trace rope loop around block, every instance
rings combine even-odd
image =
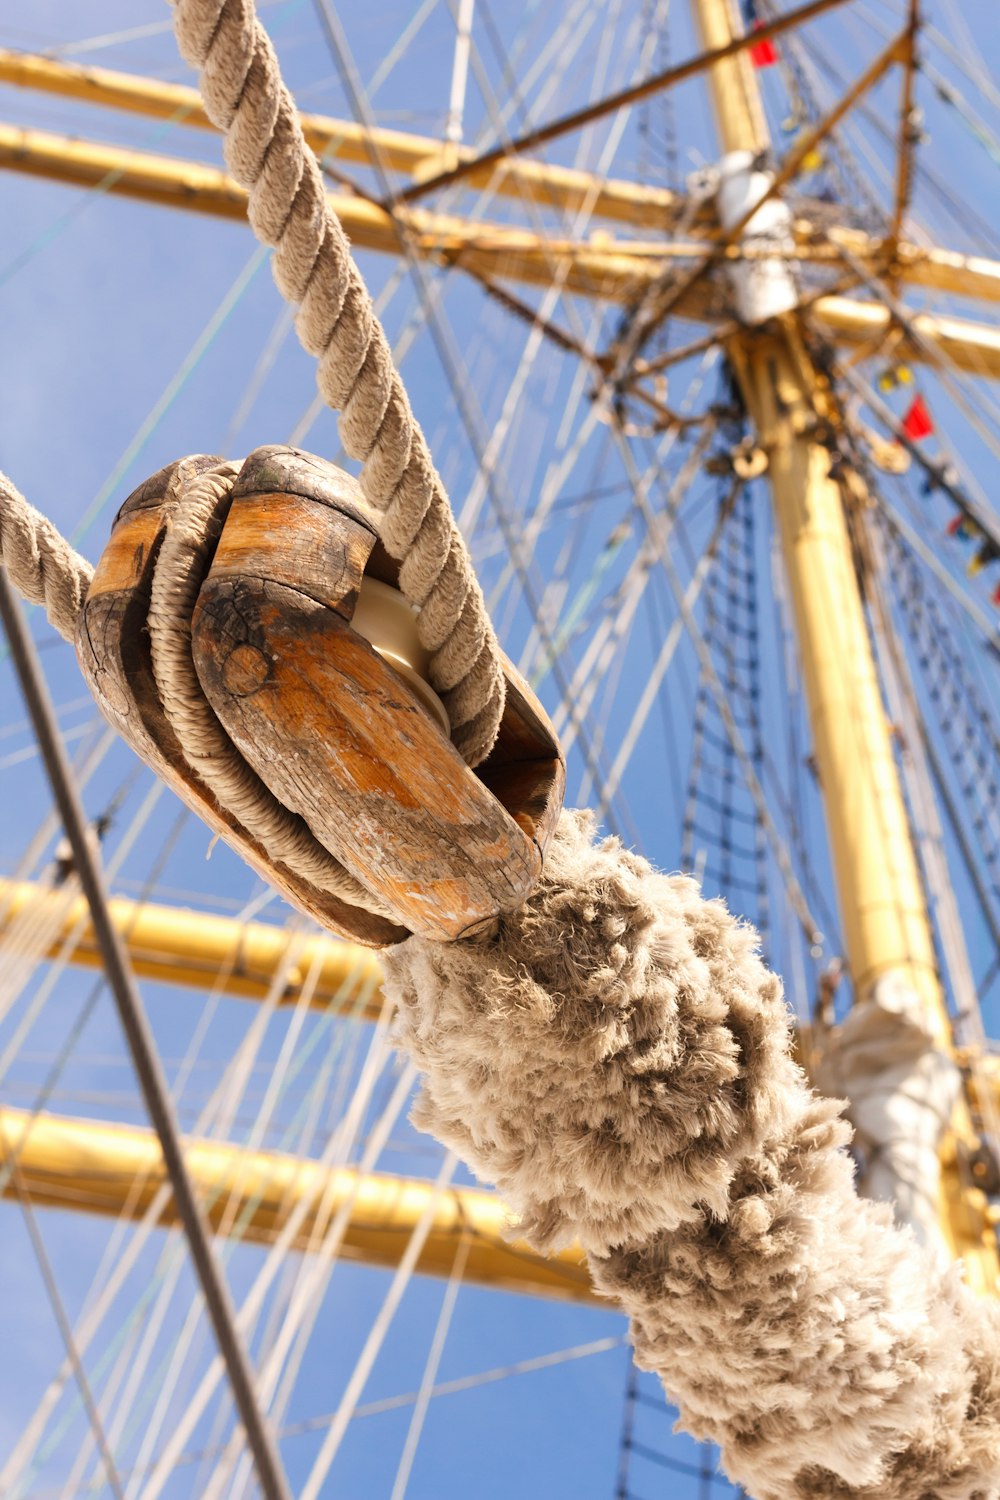
[[[193,611],[230,506],[233,488],[241,466],[238,462],[221,462],[205,470],[187,459],[178,464],[168,489],[166,533],[156,561],[147,620],[154,672],[163,708],[190,769],[211,791],[219,803],[258,841],[268,857],[314,886],[364,910],[395,920],[390,909],[343,867],[310,830],[306,821],[283,805],[248,764],[223,727],[201,689],[192,655],[191,626]]]
[[[226,461],[201,472],[188,460],[180,462],[170,485],[168,531],[156,562],[148,621],[154,670],[164,710],[191,770],[259,843],[269,858],[321,890],[362,909],[395,921],[394,913],[354,877],[314,836],[303,819],[283,806],[249,766],[222,727],[200,688],[191,653],[191,615],[225,518],[240,464]],[[50,623],[66,641],[73,644],[79,615],[94,573],[93,565],[73,550],[54,525],[31,505],[7,477],[0,472],[0,561],[18,592],[27,602],[43,606]]]

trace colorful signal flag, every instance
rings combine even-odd
[[[902,430],[906,437],[912,441],[917,441],[934,433],[935,429],[930,413],[922,396],[917,393],[902,420]]]

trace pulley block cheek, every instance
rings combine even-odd
[[[166,713],[154,671],[148,623],[153,575],[173,503],[170,490],[182,465],[176,462],[161,469],[130,495],[119,512],[95,573],[77,625],[77,653],[82,672],[105,717],[139,756],[188,804],[192,810],[285,898],[321,924],[373,946],[395,941],[406,935],[402,927],[353,906],[271,859],[257,838],[220,801],[190,765],[179,738]],[[183,461],[189,479],[212,468],[219,460],[198,455]]]
[[[350,475],[323,461],[284,447],[253,452],[238,473],[205,550],[204,573],[190,620],[190,654],[200,688],[237,755],[323,855],[329,854],[376,899],[370,912],[286,867],[193,772],[165,708],[146,631],[153,569],[169,520],[179,467],[190,480],[219,462],[191,458],[160,472],[131,496],[119,515],[81,617],[79,652],[85,673],[107,715],[129,742],[222,837],[295,904],[333,930],[372,946],[397,941],[411,931],[443,941],[473,935],[501,913],[520,906],[540,876],[542,856],[562,805],[565,769],[554,732],[531,690],[506,662],[507,706],[497,744],[486,763],[471,771],[448,739],[444,710],[426,681],[427,658],[415,640],[415,615],[396,590],[397,570],[378,541],[378,522]]]

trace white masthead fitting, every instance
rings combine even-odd
[[[798,304],[798,293],[791,263],[784,255],[766,256],[767,248],[786,253],[794,249],[791,212],[785,202],[775,196],[762,204],[745,225],[738,243],[755,251],[755,258],[735,263],[729,269],[739,317],[743,322],[753,325],[790,310]],[[759,169],[759,155],[746,149],[725,154],[718,166],[717,214],[723,231],[731,230],[765,194],[773,182],[773,172]]]

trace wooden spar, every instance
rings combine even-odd
[[[683,196],[666,189],[596,176],[588,172],[519,157],[474,169],[463,179],[470,189],[490,188],[491,192],[571,214],[585,208],[593,216],[662,232],[679,218],[687,204]],[[86,67],[35,54],[0,48],[0,82],[195,128],[214,131],[195,88],[99,67]],[[449,152],[463,162],[475,156],[471,149],[441,139],[381,128],[371,131],[353,121],[302,112],[300,119],[307,141],[321,159],[367,166],[380,159],[389,169],[416,179],[435,170]]]
[[[457,265],[488,277],[504,277],[547,288],[555,275],[565,273],[566,288],[586,296],[630,300],[653,272],[642,265],[645,257],[659,266],[659,248],[651,243],[643,247],[541,238],[533,232],[415,209],[407,211],[408,241],[415,253],[437,264]],[[77,185],[98,187],[108,193],[178,209],[246,222],[246,191],[222,170],[202,164],[45,132],[0,125],[0,168]],[[399,237],[392,216],[375,201],[346,193],[329,193],[329,201],[355,246],[399,256]]]
[[[112,921],[124,940],[132,970],[143,979],[201,992],[212,992],[262,1002],[291,956],[293,961],[285,972],[281,1005],[295,1005],[304,994],[310,1007],[373,1023],[382,1012],[381,971],[377,956],[366,947],[321,935],[303,935],[271,923],[249,921],[167,904],[112,897],[109,904]],[[0,879],[0,953],[21,951],[13,945],[18,925],[29,916],[55,928],[42,957],[51,961],[59,958],[68,939],[80,929],[70,951],[62,955],[69,965],[95,971],[102,963],[83,896],[67,898],[65,892],[28,881]],[[1000,1109],[1000,1058],[967,1052],[962,1064],[972,1070],[972,1087],[989,1086],[979,1108]]]
[[[929,359],[927,349],[904,337],[894,349],[898,357],[912,363],[930,363],[935,367],[942,361],[967,374],[994,379],[1000,377],[1000,329],[942,315],[917,313],[912,317],[912,324],[935,350],[934,359]],[[818,298],[811,310],[813,321],[834,343],[855,348],[878,340],[892,328],[892,314],[885,305],[839,296]]]
[[[677,221],[690,218],[688,199],[666,189],[614,179],[603,179],[589,173],[519,156],[479,169],[462,179],[469,186],[571,212],[586,208],[590,216],[665,233]],[[196,89],[108,69],[82,66],[34,54],[0,49],[0,82],[213,131]],[[390,169],[418,177],[449,151],[472,152],[440,139],[380,128],[370,133],[354,121],[305,113],[299,115],[307,140],[322,157],[365,165],[371,162],[373,148]],[[1000,302],[1000,262],[901,241],[896,247],[901,281],[969,298]],[[817,238],[844,245],[861,259],[883,255],[883,242],[858,230],[824,224],[820,232],[805,213],[794,224],[797,255],[807,258],[817,251]],[[711,216],[705,208],[694,213],[687,232],[697,240],[711,230]],[[635,241],[612,242],[607,254],[637,254]],[[559,242],[545,238],[547,250]]]
[[[321,158],[385,167],[411,176],[420,194],[442,184],[442,171],[473,189],[489,187],[492,191],[570,213],[585,207],[591,215],[663,231],[683,213],[686,200],[666,189],[604,178],[586,172],[525,158],[526,141],[506,145],[484,155],[452,142],[384,128],[371,130],[353,121],[302,112],[300,119],[307,142]],[[213,130],[197,89],[99,67],[88,67],[30,53],[0,48],[0,82],[201,129]],[[704,56],[687,60],[656,77],[533,134],[536,144],[580,128],[604,111],[611,111],[667,88],[706,69],[713,59]],[[812,0],[798,11],[769,21],[761,35],[773,36],[804,23],[845,0]]]
[[[895,984],[913,998],[942,1052],[952,1053],[951,1028],[935,957],[932,934],[859,589],[840,487],[831,473],[831,453],[812,435],[823,383],[803,347],[793,313],[733,337],[728,350],[760,443],[769,456],[769,476],[787,573],[820,786],[823,794],[849,970],[856,1002],[868,1000],[877,983]],[[972,1148],[977,1142],[967,1104],[960,1097],[943,1150],[941,1182],[933,1187],[940,1230],[948,1252],[964,1259],[969,1283],[982,1293],[996,1293],[1000,1285],[996,1243],[985,1214],[985,1198],[964,1186],[957,1165],[957,1142]],[[738,152],[751,140],[758,146],[756,117],[741,114],[731,79],[712,74],[710,81],[723,151]],[[732,31],[730,0],[693,0],[705,45],[716,45]],[[757,85],[743,58],[743,92],[756,97]]]
[[[279,975],[285,970],[280,1004],[293,1006],[304,993],[313,1009],[330,1010],[369,1021],[377,1020],[382,1010],[381,972],[376,956],[365,947],[324,936],[305,935],[265,922],[252,922],[179,907],[115,897],[110,900],[111,918],[124,941],[133,971],[143,979],[259,1001],[266,998]],[[56,931],[43,957],[57,959],[66,941],[80,929],[66,961],[75,966],[100,970],[102,961],[83,896],[67,899],[65,892],[26,882],[0,879],[0,952],[17,952],[17,929],[30,918],[55,925]]]
[[[921,286],[931,290],[993,303],[1000,301],[1000,263],[984,257],[967,255],[937,247],[926,248],[901,239],[896,246],[899,279],[905,284]],[[799,255],[804,243],[816,235],[827,241],[833,255],[841,247],[862,260],[876,264],[884,253],[881,241],[856,230],[834,226],[819,231],[807,220],[798,220],[795,226]],[[855,307],[868,305],[853,303]]]
[[[914,125],[914,94],[915,76],[919,64],[917,41],[920,24],[919,0],[908,0],[908,20],[906,30],[906,48],[903,85],[899,117],[895,190],[892,220],[885,242],[885,256],[894,284],[897,277],[897,253],[910,200],[913,176],[913,161],[916,140],[919,134]]]
[[[242,1237],[255,1244],[272,1245],[299,1205],[308,1205],[292,1248],[308,1252],[312,1234],[320,1240],[339,1208],[351,1203],[342,1251],[345,1259],[383,1267],[397,1265],[428,1201],[433,1185],[409,1178],[329,1168],[317,1161],[269,1151],[249,1151],[227,1143],[187,1138],[184,1158],[209,1224],[217,1233],[238,1223]],[[158,1143],[152,1130],[2,1107],[0,1111],[0,1159],[16,1156],[20,1181],[34,1205],[139,1221],[167,1179]],[[441,1195],[427,1242],[415,1268],[421,1274],[449,1277],[462,1234],[470,1238],[465,1280],[500,1290],[580,1302],[597,1302],[583,1252],[575,1245],[547,1257],[535,1253],[524,1243],[507,1239],[511,1217],[498,1196],[466,1188],[449,1188]],[[157,1222],[164,1228],[179,1222],[170,1199]],[[7,1173],[0,1196],[16,1199],[17,1189]]]
[[[415,208],[407,210],[412,252],[434,263],[452,265],[488,279],[508,279],[545,289],[559,276],[567,290],[592,298],[632,304],[663,271],[663,245],[595,237],[588,241],[553,239],[504,225],[472,222]],[[0,124],[0,168],[82,186],[174,209],[245,221],[247,195],[224,171],[203,164]],[[992,261],[900,244],[901,279],[932,289],[994,301],[1000,300],[1000,268]],[[995,326],[923,312],[915,316],[927,338],[958,370],[1000,380],[1000,334]],[[836,295],[817,298],[810,307],[817,324],[834,342],[851,347],[865,344],[887,325],[888,313],[878,304]],[[330,200],[352,242],[361,247],[398,256],[399,237],[391,216],[377,204],[358,196],[330,193]],[[725,300],[703,282],[678,299],[673,315],[693,321],[712,321],[725,315]],[[876,254],[877,245],[851,231],[835,229],[858,255]],[[814,230],[807,220],[798,225],[803,254],[809,258]],[[910,362],[926,362],[929,354],[919,348],[905,351]]]

